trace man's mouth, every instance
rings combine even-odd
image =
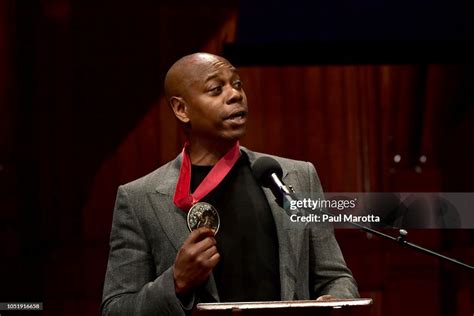
[[[226,120],[230,120],[236,122],[241,122],[245,121],[247,114],[247,112],[242,110],[243,111],[239,111],[232,114],[227,117]]]

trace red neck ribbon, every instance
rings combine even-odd
[[[186,142],[182,151],[182,162],[179,176],[173,200],[175,205],[179,208],[185,211],[188,211],[190,207],[199,201],[219,185],[219,184],[230,171],[240,157],[240,145],[238,140],[233,147],[218,161],[192,194],[190,193],[191,175],[191,161],[187,149],[190,143]]]

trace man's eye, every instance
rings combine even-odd
[[[233,87],[237,89],[240,89],[242,86],[243,85],[241,81],[239,80],[237,80],[233,82]]]
[[[211,88],[209,91],[213,94],[220,94],[218,93],[222,92],[222,86],[218,86]]]

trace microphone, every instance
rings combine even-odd
[[[277,202],[289,215],[293,215],[290,209],[291,201],[297,200],[297,197],[292,193],[281,179],[283,174],[282,168],[278,162],[274,159],[267,156],[265,156],[260,158],[255,161],[252,167],[252,171],[254,176],[259,184],[266,188],[270,188],[275,197]]]

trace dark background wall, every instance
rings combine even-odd
[[[167,68],[182,55],[201,50],[220,54],[228,50],[231,62],[235,62],[243,78],[251,112],[248,135],[241,141],[247,148],[315,163],[326,192],[473,191],[473,155],[472,136],[474,135],[473,64],[464,59],[431,64],[430,51],[425,49],[426,61],[397,63],[396,53],[387,56],[386,63],[364,64],[328,61],[325,54],[292,66],[278,50],[273,52],[273,60],[285,60],[282,64],[263,65],[248,59],[245,62],[231,59],[235,52],[252,57],[252,52],[240,47],[237,35],[243,17],[250,11],[239,11],[239,2],[147,2],[73,0],[0,1],[0,301],[45,301],[44,315],[98,315],[107,260],[108,240],[117,185],[144,175],[179,154],[183,139],[162,95],[162,81]],[[472,274],[354,230],[337,230],[337,235],[349,265],[360,285],[361,295],[375,299],[371,315],[413,315],[421,312],[432,315],[472,315],[474,301]],[[410,232],[410,238],[423,245],[469,262],[474,262],[474,233],[471,230],[419,230]],[[272,43],[283,51],[297,50],[301,43]],[[349,54],[351,46],[339,43]],[[248,3],[242,3],[240,10],[248,10]]]
[[[262,0],[257,2],[250,0],[241,0],[237,41],[249,43],[268,43],[284,40],[294,41],[331,40],[433,40],[472,40],[473,36],[474,26],[472,17],[473,5],[472,1],[464,0],[439,0],[435,1],[423,0],[412,1],[408,0],[387,0],[383,1],[369,0],[320,1],[292,0]]]

